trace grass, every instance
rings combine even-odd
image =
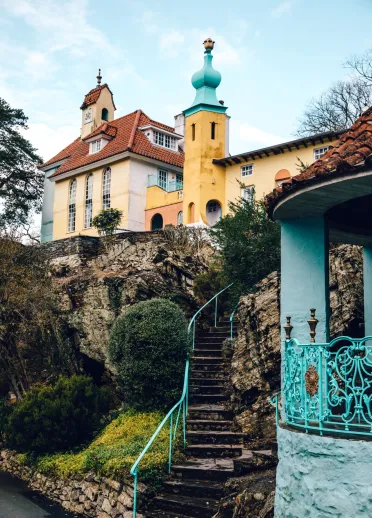
[[[119,480],[128,476],[133,464],[164,417],[162,413],[157,412],[145,413],[136,413],[132,411],[127,411],[114,420],[87,446],[75,453],[61,453],[41,456],[34,460],[30,461],[39,472],[46,475],[67,478],[74,474],[82,475],[92,471],[99,475]],[[161,477],[167,467],[169,447],[169,425],[165,424],[149,451],[142,460],[139,469],[139,475],[141,480],[156,484]],[[173,460],[178,460],[181,456],[180,440],[176,439]],[[23,463],[26,459],[20,459]]]

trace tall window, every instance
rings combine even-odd
[[[166,170],[159,169],[158,172],[158,186],[163,189],[166,190],[167,188],[167,178],[168,174]]]
[[[76,221],[76,193],[77,183],[76,179],[75,179],[70,182],[69,189],[68,215],[68,232],[73,232],[75,231]]]
[[[213,122],[211,124],[211,139],[214,140],[215,138],[216,124],[217,123]]]
[[[101,114],[101,119],[105,121],[108,121],[108,117],[109,113],[107,109],[105,108],[103,108]]]
[[[179,211],[177,217],[177,225],[182,225],[183,221],[183,211]]]
[[[93,175],[89,174],[86,179],[85,202],[85,211],[84,224],[84,228],[89,228],[92,226],[93,212]]]
[[[102,195],[102,205],[103,209],[109,209],[111,206],[111,198],[110,194],[111,188],[111,170],[110,168],[106,168],[103,174]]]
[[[319,159],[327,152],[329,148],[328,146],[324,146],[324,147],[315,148],[314,151],[314,159],[315,161]]]
[[[192,140],[195,141],[195,126],[196,128],[195,124],[193,124],[191,125],[192,131]]]
[[[241,192],[241,196],[243,199],[247,201],[252,202],[254,201],[254,188],[253,186],[249,186],[249,187],[242,188]]]
[[[249,164],[247,165],[241,166],[241,175],[242,177],[251,176],[253,173],[253,164]]]

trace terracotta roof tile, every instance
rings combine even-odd
[[[266,196],[265,202],[269,215],[272,216],[274,210],[279,201],[289,194],[306,186],[323,180],[324,178],[332,176],[340,176],[359,171],[359,168],[365,166],[366,162],[370,163],[372,158],[372,107],[364,111],[354,124],[344,133],[340,137],[338,144],[332,147],[318,160],[311,165],[304,171],[298,175],[292,177],[291,181],[273,190],[273,192]]]
[[[65,157],[67,159],[52,176],[56,177],[61,174],[98,161],[107,158],[112,157],[125,151],[130,151],[139,155],[155,159],[182,168],[184,161],[184,153],[180,151],[172,151],[160,146],[153,145],[139,128],[139,127],[151,124],[156,126],[160,129],[171,128],[156,121],[152,120],[140,110],[138,110],[125,116],[110,122],[104,130],[106,123],[102,125],[84,139],[85,140],[78,139],[72,144],[63,150],[57,155],[40,167],[43,167]],[[110,135],[115,137],[109,142],[97,153],[89,155],[89,145],[86,140],[103,131],[108,131]],[[115,136],[112,134],[116,132]]]
[[[105,134],[111,137],[115,137],[117,133],[117,127],[106,122],[105,122],[95,130],[83,139],[81,140],[86,140],[91,138],[97,135]]]
[[[101,85],[98,86],[88,92],[85,97],[83,103],[81,107],[81,109],[83,109],[90,105],[95,103],[98,99],[102,90],[106,88],[110,91],[112,98],[112,102],[113,100],[113,95],[110,89],[107,84],[106,82],[105,84]],[[115,110],[116,108],[114,102],[113,103]]]

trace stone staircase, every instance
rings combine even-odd
[[[222,344],[225,339],[230,337],[230,324],[228,318],[222,317],[214,328],[198,334],[191,366],[189,382],[189,406],[187,422],[187,446],[185,453],[187,460],[182,464],[174,465],[169,479],[164,482],[162,492],[153,499],[145,516],[149,518],[163,517],[174,518],[198,517],[211,518],[217,513],[220,500],[223,496],[223,487],[226,480],[243,472],[255,469],[257,454],[271,454],[271,452],[253,452],[244,449],[243,434],[233,430],[233,414],[225,408],[224,403],[226,399],[223,389],[224,377],[222,351]],[[223,516],[233,516],[229,512]]]

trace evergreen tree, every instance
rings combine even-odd
[[[27,118],[22,110],[12,108],[4,99],[0,98],[0,227],[22,225],[26,224],[32,211],[40,212],[44,176],[42,172],[37,169],[37,165],[41,163],[41,159],[29,141],[21,135],[20,130],[27,129]]]

